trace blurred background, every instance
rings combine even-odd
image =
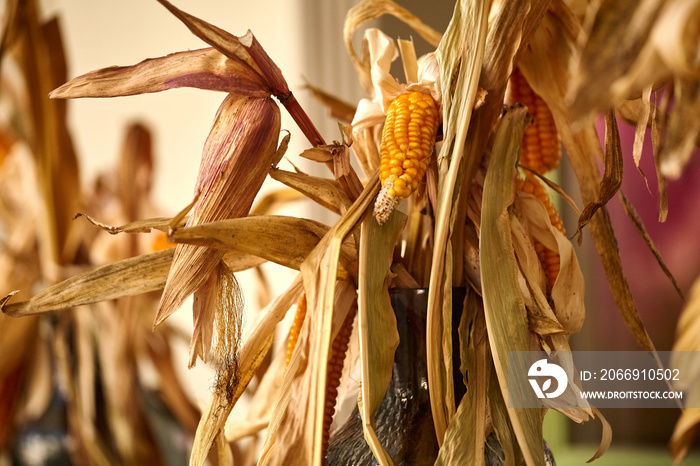
[[[117,165],[127,126],[138,121],[152,132],[154,163],[152,201],[164,215],[173,215],[191,202],[201,151],[223,94],[192,89],[178,89],[162,93],[112,99],[81,99],[68,102],[69,125],[80,165],[80,179],[83,189],[88,192],[99,174]],[[258,2],[178,0],[176,7],[240,36],[250,29],[282,70],[293,92],[328,142],[340,138],[337,124],[304,87],[308,82],[352,104],[364,97],[344,46],[342,36],[344,16],[355,0],[266,0]],[[206,46],[154,0],[41,0],[43,17],[59,16],[64,39],[69,77],[112,65],[132,65],[145,59]],[[649,140],[642,158],[642,169],[648,178],[648,186],[630,160],[634,129],[621,122],[621,134],[626,166],[623,189],[638,210],[666,263],[685,293],[700,272],[700,217],[696,215],[700,168],[696,153],[682,179],[669,182],[669,215],[666,224],[658,224],[658,197]],[[642,318],[658,350],[670,350],[682,302],[627,218],[616,197],[609,206],[627,276]],[[597,464],[671,464],[665,449],[678,413],[673,410],[607,410],[604,414],[613,426],[613,447]],[[583,246],[577,250],[586,275],[588,316],[583,331],[572,339],[573,350],[634,350],[639,349],[614,306],[604,276],[589,237],[584,235]],[[598,423],[578,427],[554,413],[548,415],[546,437],[551,443],[558,465],[580,464],[594,453],[600,433]],[[176,367],[195,404],[206,402],[214,380],[212,370],[200,363],[192,370],[187,371],[187,348],[185,344],[176,351]],[[446,0],[431,2],[401,0],[402,4],[440,32],[448,25],[454,2]],[[286,113],[282,110],[282,127],[293,132],[287,155],[303,170],[323,175],[327,174],[296,156],[309,146]],[[259,295],[259,277],[247,272],[238,277],[247,297],[246,308],[252,315],[268,298]],[[391,17],[374,23],[392,37],[414,38],[419,56],[430,48],[406,27]],[[265,273],[272,296],[286,286],[292,274],[278,266],[266,265]],[[330,223],[329,215],[307,204],[284,207],[279,213],[305,216]],[[563,163],[558,180],[571,195],[577,191],[571,170]],[[172,317],[185,332],[191,324],[190,303]],[[568,232],[575,231],[575,216],[567,206],[560,206]],[[280,188],[274,181],[266,184],[261,194]]]

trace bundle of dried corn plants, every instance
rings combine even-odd
[[[183,426],[191,426],[192,410],[167,372],[164,325],[188,296],[194,295],[190,367],[199,359],[216,363],[218,376],[213,393],[198,422],[189,464],[203,465],[208,456],[222,464],[232,463],[232,447],[239,439],[264,437],[264,444],[250,443],[248,456],[261,464],[323,465],[336,400],[356,395],[365,439],[380,465],[395,463],[375,432],[375,413],[388,387],[398,335],[388,289],[428,287],[427,366],[434,432],[440,447],[435,464],[484,464],[486,438],[494,432],[509,464],[545,464],[542,425],[545,410],[508,408],[508,351],[570,351],[569,336],[582,328],[584,280],[574,250],[544,185],[561,195],[580,216],[574,238],[588,227],[620,312],[643,350],[654,350],[627,285],[605,204],[620,190],[622,159],[615,115],[636,124],[635,163],[640,163],[642,134],[651,127],[660,195],[659,218],[666,217],[665,178],[679,176],[699,138],[700,1],[457,1],[449,28],[441,35],[392,0],[364,0],[348,12],[343,36],[367,97],[354,106],[312,87],[341,121],[341,141],[327,145],[292,94],[281,72],[250,32],[240,38],[158,0],[210,47],[91,72],[63,84],[55,24],[38,25],[34,2],[11,2],[2,45],[23,65],[31,106],[17,109],[28,121],[0,134],[3,141],[23,141],[33,156],[9,155],[3,165],[3,272],[13,292],[3,300],[2,344],[18,347],[0,368],[3,410],[9,419],[24,419],[38,408],[12,401],[21,383],[37,391],[39,369],[24,379],[27,358],[52,341],[71,407],[73,432],[92,463],[150,461],[142,416],[118,397],[134,389],[134,353],[149,353],[162,377],[161,394]],[[65,105],[55,99],[136,95],[184,86],[226,93],[204,147],[193,203],[172,219],[150,218],[146,203],[150,162],[139,144],[125,146],[123,192],[104,189],[79,202],[77,165],[64,124]],[[234,273],[271,261],[299,271],[287,290],[271,301],[244,340],[241,336],[241,294]],[[331,227],[311,220],[250,212],[259,189],[267,175],[340,216]],[[278,168],[288,140],[280,135],[280,103],[289,112],[312,146],[300,156],[327,165],[331,178]],[[376,29],[365,29],[361,54],[353,48],[353,36],[368,21],[385,14],[395,15],[437,48],[418,59],[410,41],[392,39]],[[546,175],[558,165],[561,144],[575,172],[583,204],[580,208]],[[76,270],[94,264],[100,237],[88,223],[69,221],[80,210],[96,226],[127,239],[102,267]],[[97,435],[92,397],[93,353],[100,363],[111,441]],[[694,293],[681,326],[678,349],[697,349],[698,292]],[[685,456],[700,415],[685,411],[672,442],[674,460]],[[604,425],[597,458],[611,443],[611,429],[593,405],[559,410],[578,423],[598,417]],[[296,303],[297,313],[287,347],[268,360],[277,326]],[[176,248],[147,253],[133,235],[155,230],[163,231]],[[452,339],[452,288],[468,287],[458,342]],[[247,420],[228,417],[256,374],[263,375],[254,388]],[[467,395],[455,401],[452,347],[458,344]],[[390,64],[400,56],[405,74],[405,85],[389,74]],[[605,146],[602,150],[593,122],[605,114]],[[49,330],[40,327],[42,313],[54,316]],[[154,318],[155,334],[145,331],[144,318]],[[39,283],[52,285],[29,299],[29,294]],[[19,209],[16,192],[29,193],[23,207]],[[569,368],[570,390],[577,390],[573,367]],[[119,216],[105,209],[110,202],[119,205]],[[50,330],[52,339],[35,337]],[[152,292],[163,289],[159,303]],[[67,357],[80,362],[73,370]]]

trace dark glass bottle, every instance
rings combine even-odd
[[[389,291],[396,318],[400,342],[394,357],[392,377],[387,392],[376,413],[376,432],[379,440],[398,466],[433,466],[438,454],[438,444],[435,436],[429,397],[426,361],[426,320],[428,289],[394,289]],[[327,466],[361,466],[378,464],[364,438],[360,414],[356,408],[349,420],[333,434],[330,440],[326,461]],[[453,293],[453,350],[455,395],[457,405],[466,391],[459,368],[458,328],[466,292],[465,288],[454,288]],[[494,434],[488,437],[485,452],[486,464],[490,466],[502,466],[504,461],[503,452]],[[547,445],[545,443],[546,465],[551,466],[555,464]]]

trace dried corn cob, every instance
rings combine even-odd
[[[380,146],[380,159],[379,176],[382,187],[375,203],[374,214],[380,224],[385,222],[389,215],[399,203],[417,189],[424,177],[434,146],[438,125],[438,106],[429,94],[418,92],[411,92],[397,97],[391,104],[387,113]]]
[[[288,341],[285,368],[288,367],[301,331],[301,328],[307,312],[307,302],[306,295],[304,292],[298,301],[297,308],[293,323],[290,329]]]
[[[556,126],[551,112],[543,99],[532,90],[520,71],[516,68],[511,75],[509,91],[509,100],[513,102],[520,102],[528,108],[528,112],[534,117],[533,122],[526,128],[521,147],[520,163],[529,167],[538,173],[543,174],[557,167],[561,157],[561,150]]]
[[[348,312],[342,324],[331,345],[331,350],[327,366],[326,398],[324,410],[322,450],[324,459],[328,449],[330,433],[330,429],[334,415],[340,381],[351,334],[353,329],[353,324],[357,309],[355,304]]]
[[[556,126],[551,112],[541,97],[535,93],[517,68],[511,74],[509,90],[509,101],[514,102],[520,102],[528,108],[528,112],[535,117],[533,122],[526,128],[521,145],[520,163],[527,166],[541,175],[557,167],[561,157],[561,151]],[[564,234],[563,224],[543,184],[531,174],[526,174],[525,178],[517,181],[516,186],[518,190],[532,194],[540,200],[546,208],[549,215],[550,223]],[[548,281],[549,289],[553,287],[560,269],[560,258],[558,252],[550,250],[537,240],[533,240],[535,249]]]
[[[538,198],[544,205],[548,212],[550,223],[557,229],[563,233],[565,233],[562,221],[551,199],[544,186],[535,176],[528,174],[525,178],[516,180],[516,190],[531,194]],[[537,240],[533,240],[535,249],[548,281],[550,289],[553,287],[559,272],[560,266],[560,259],[558,253],[547,248]]]

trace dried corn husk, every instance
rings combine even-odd
[[[396,325],[396,318],[392,309],[388,292],[391,257],[400,232],[405,224],[406,218],[404,214],[395,212],[382,227],[372,218],[364,219],[360,240],[360,261],[358,295],[358,309],[360,333],[360,350],[362,377],[360,394],[358,400],[365,438],[379,464],[383,466],[394,464],[390,456],[381,445],[375,431],[375,414],[385,394],[391,378],[395,351],[399,343],[399,337]]]
[[[672,355],[671,366],[684,373],[683,380],[673,387],[678,390],[684,390],[687,397],[684,402],[690,408],[685,408],[677,422],[669,443],[669,447],[674,463],[679,463],[688,454],[700,420],[700,410],[697,406],[700,399],[700,390],[698,390],[698,382],[700,378],[700,369],[694,357],[700,349],[697,336],[700,332],[700,280],[695,280],[677,325],[675,341],[672,350],[674,354]]]
[[[307,315],[293,355],[290,361],[274,414],[270,420],[267,436],[261,455],[261,464],[320,465],[322,461],[323,417],[325,402],[325,390],[329,352],[332,340],[354,299],[355,291],[344,282],[336,280],[341,246],[344,240],[354,229],[369,208],[378,190],[378,178],[376,174],[368,183],[364,191],[351,207],[324,237],[301,267],[308,304]]]
[[[229,95],[220,108],[212,130],[205,145],[202,162],[196,186],[196,201],[188,225],[195,225],[221,219],[245,216],[249,212],[256,194],[263,182],[276,151],[280,125],[279,109],[269,97],[261,99]],[[181,305],[184,300],[203,285],[223,256],[220,251],[181,245],[176,248],[173,263],[154,324],[158,325]],[[201,340],[196,332],[192,337],[195,343],[191,356],[191,365],[197,355],[207,361],[210,341],[206,337]],[[195,312],[195,321],[202,319],[209,321],[211,314],[209,303],[205,302]]]
[[[513,250],[508,209],[513,199],[513,182],[522,134],[527,123],[526,111],[522,108],[508,111],[501,120],[494,144],[490,166],[484,185],[484,198],[480,239],[482,280],[485,318],[495,369],[504,399],[507,399],[509,391],[515,389],[508,386],[508,352],[513,351],[528,351],[530,347],[530,338],[525,307],[517,282],[517,266]],[[526,464],[542,464],[544,456],[542,445],[542,420],[539,413],[533,410],[507,407],[508,416]]]
[[[458,2],[455,7],[452,19],[436,53],[440,74],[440,87],[444,91],[442,107],[444,141],[438,156],[438,196],[435,214],[435,240],[430,271],[427,318],[427,360],[431,405],[438,444],[442,444],[449,419],[454,415],[455,407],[453,388],[450,378],[452,362],[451,319],[451,275],[452,253],[448,238],[454,221],[453,212],[459,193],[457,182],[461,169],[465,142],[473,111],[479,100],[479,83],[487,31],[488,3],[483,1],[474,3]]]
[[[603,159],[595,128],[590,124],[576,130],[569,117],[565,104],[568,71],[568,64],[574,52],[573,41],[578,33],[577,24],[570,11],[559,8],[557,15],[549,14],[545,17],[540,31],[534,36],[532,44],[524,51],[518,64],[534,91],[540,95],[551,109],[560,133],[560,137],[577,176],[583,202],[590,205],[597,199],[605,199],[606,195],[601,193],[601,182],[595,158]],[[604,267],[613,296],[623,317],[639,343],[644,349],[653,350],[654,347],[641,321],[623,272],[621,260],[617,252],[616,241],[607,212],[603,206],[590,219],[588,225],[595,245]],[[609,165],[620,166],[619,154],[608,157]],[[615,180],[620,176],[618,168],[609,170],[618,174],[611,177]],[[594,208],[589,208],[590,215]],[[555,41],[552,37],[559,37]]]
[[[483,303],[473,290],[468,290],[465,306],[459,326],[461,357],[460,367],[467,390],[457,409],[455,416],[451,421],[445,433],[444,443],[440,449],[436,465],[466,464],[475,465],[484,465],[487,428],[489,424],[488,393],[490,376],[492,368],[484,318]]]

